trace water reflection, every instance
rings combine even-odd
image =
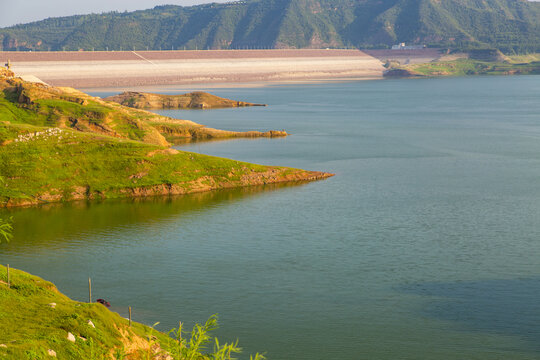
[[[181,146],[189,144],[214,143],[234,140],[235,141],[253,141],[270,140],[274,140],[282,139],[282,137],[277,137],[273,138],[267,137],[241,137],[233,138],[235,137],[215,138],[204,138],[183,137],[179,137],[175,138],[171,138],[167,140],[175,146],[172,147],[182,151],[187,151]],[[251,131],[250,129],[245,131]]]
[[[27,208],[1,209],[0,217],[13,217],[14,223],[14,237],[11,242],[0,247],[0,252],[21,251],[20,245],[45,247],[53,245],[57,247],[66,241],[79,239],[82,234],[95,233],[104,233],[117,229],[126,228],[132,225],[142,226],[167,221],[172,218],[180,218],[188,214],[210,208],[219,205],[232,204],[248,197],[258,196],[264,193],[294,186],[299,186],[307,182],[298,182],[273,184],[174,196],[161,196],[145,198],[114,199],[110,200],[81,201],[66,203],[47,204]]]

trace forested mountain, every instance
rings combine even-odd
[[[120,13],[116,12],[56,18],[0,29],[0,43],[3,50],[86,50],[207,49],[255,48],[314,48],[339,47],[384,48],[399,42],[460,49],[469,48],[494,47],[506,52],[521,52],[540,51],[540,4],[523,0],[249,0],[220,4],[208,4],[188,7],[172,6],[160,6],[147,10]]]

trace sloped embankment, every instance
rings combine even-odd
[[[205,347],[215,340],[210,332],[217,327],[217,317],[212,315],[205,325],[196,325],[191,335],[186,338],[186,333],[180,329],[182,337],[174,339],[145,325],[135,322],[131,323],[117,313],[110,311],[101,303],[86,303],[74,301],[59,292],[55,285],[38,277],[16,269],[10,269],[10,286],[8,286],[6,267],[0,265],[0,359],[93,359],[170,360],[193,359],[205,360],[216,359],[219,353],[230,354],[219,359],[229,359],[242,350],[235,344],[220,344],[216,353],[205,353]],[[264,360],[263,356],[256,354],[253,359]],[[179,328],[173,334],[177,335]]]
[[[143,352],[157,355],[161,350],[157,342],[151,343],[147,336],[151,334],[166,343],[166,335],[156,332],[144,325],[133,322],[131,328],[128,321],[99,303],[83,303],[74,301],[59,292],[53,284],[40,278],[16,269],[10,269],[10,288],[7,284],[6,268],[0,264],[0,357],[10,359],[42,359],[49,358],[70,359],[113,358],[115,353],[129,355],[135,359]]]

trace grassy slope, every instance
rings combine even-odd
[[[464,49],[483,47],[497,47],[506,53],[540,51],[540,4],[522,0],[370,0],[364,1],[342,0],[255,0],[221,4],[206,4],[192,7],[162,6],[151,9],[126,13],[112,13],[56,18],[0,29],[0,44],[6,50],[24,49],[41,50],[77,50],[81,48],[86,50],[153,49],[186,49],[265,47],[289,47],[293,48],[357,46],[361,48],[384,47],[401,42],[427,44],[431,46]]]
[[[199,185],[196,180],[205,177],[211,177],[213,182],[223,185],[241,186],[241,177],[249,172],[265,172],[266,167],[192,153],[180,152],[136,141],[120,140],[110,137],[67,130],[51,134],[43,132],[48,128],[38,128],[25,125],[0,125],[0,134],[31,133],[44,133],[25,142],[12,142],[0,148],[0,172],[6,181],[0,192],[0,203],[9,199],[30,199],[41,198],[45,201],[55,201],[59,195],[65,200],[80,198],[80,195],[112,197],[122,196],[124,190],[165,184],[178,184],[185,189],[186,193],[196,189]]]
[[[67,89],[48,87],[42,85],[25,82],[19,79],[8,79],[2,78],[0,82],[0,120],[15,124],[28,124],[37,126],[62,127],[67,127],[86,132],[100,133],[123,138],[151,142],[162,145],[168,144],[164,138],[153,128],[147,123],[155,117],[151,114],[145,114],[141,112],[129,112],[104,102],[72,89]]]
[[[518,74],[522,75],[533,74],[540,74],[540,61],[536,61],[524,63],[491,62],[468,59],[460,59],[452,61],[445,61],[403,66],[398,66],[394,69],[401,69],[405,71],[401,76],[405,75],[414,76],[455,76],[478,75],[513,75]]]
[[[129,327],[129,321],[98,303],[85,303],[74,301],[59,292],[53,284],[38,277],[16,269],[10,269],[11,288],[7,286],[7,268],[0,265],[0,359],[26,360],[52,359],[48,352],[53,349],[58,359],[86,359],[90,360],[113,359],[130,359],[134,360],[151,359],[161,359],[180,360],[193,359],[206,360],[215,359],[230,360],[227,350],[232,350],[231,355],[240,352],[240,348],[232,344],[222,344],[216,353],[207,353],[205,348],[212,345],[213,337],[209,332],[217,327],[217,318],[212,316],[204,326],[196,325],[188,339],[183,329],[175,329],[174,340],[167,335],[142,324],[134,322]],[[68,341],[68,333],[74,334],[75,342]],[[263,356],[256,354],[254,360],[264,360]]]
[[[531,54],[519,55],[508,56],[510,62],[515,63],[527,63],[536,62],[540,61],[540,53],[529,53]]]
[[[126,108],[117,104],[102,106],[101,102],[88,97],[83,104],[75,101],[58,98],[46,99],[46,95],[58,89],[53,88],[37,95],[33,93],[31,103],[17,103],[13,98],[14,93],[4,91],[5,97],[0,96],[0,175],[5,181],[0,186],[0,206],[12,206],[81,199],[180,194],[225,188],[298,180],[311,180],[329,176],[327,174],[280,167],[268,167],[170,149],[160,132],[173,129],[171,137],[184,131],[191,137],[235,137],[237,133],[206,129],[200,134],[190,132],[202,128],[197,124],[156,116],[148,120],[145,116],[155,116],[144,111]],[[41,87],[22,84],[34,91],[42,91]]]
[[[98,133],[126,139],[137,140],[160,145],[169,145],[164,136],[174,135],[186,138],[226,138],[231,137],[286,136],[286,132],[241,132],[219,131],[185,120],[172,119],[142,110],[131,108],[90,96],[74,89],[68,88],[59,88],[30,83],[14,78],[10,79],[4,78],[0,76],[0,121],[7,121],[11,123],[21,123],[39,126],[50,126],[64,127],[86,132]],[[165,123],[170,126],[164,128]],[[160,125],[158,130],[155,125]]]
[[[110,311],[101,304],[92,304],[73,301],[59,292],[53,284],[42,279],[19,270],[10,269],[11,289],[6,285],[6,268],[0,265],[0,343],[7,347],[0,347],[0,357],[11,359],[40,359],[51,358],[46,354],[49,349],[54,350],[60,359],[101,359],[113,353],[115,348],[122,350],[129,342],[128,337],[134,342],[138,340],[141,345],[148,344],[146,336],[153,331],[148,327],[134,322],[131,328],[128,327],[128,321],[117,314]],[[154,332],[165,345],[167,335]],[[77,338],[74,343],[67,340],[69,331]],[[96,328],[87,324],[90,319]],[[54,309],[49,303],[57,303]]]

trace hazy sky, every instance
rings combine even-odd
[[[226,0],[0,0],[0,27],[4,27],[17,24],[40,20],[50,17],[55,17],[79,14],[99,13],[116,10],[121,11],[128,10],[128,11],[151,8],[157,5],[172,4],[186,6],[208,2],[226,2]]]

